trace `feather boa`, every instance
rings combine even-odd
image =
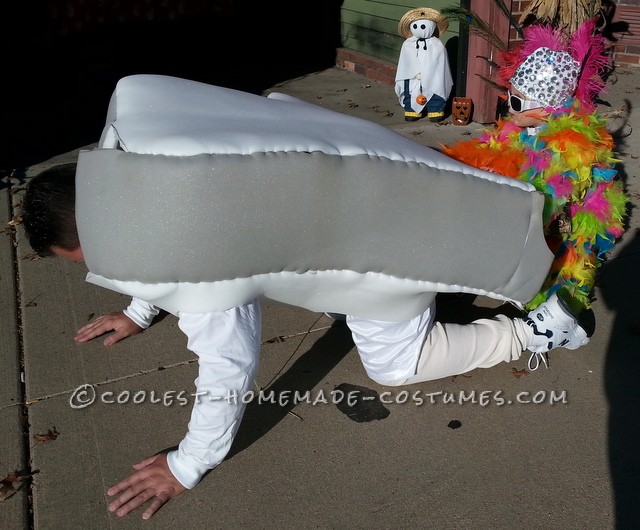
[[[576,100],[552,113],[534,136],[512,123],[509,118],[499,121],[494,130],[484,132],[480,138],[459,142],[450,146],[443,146],[444,153],[464,163],[530,183],[545,196],[543,223],[548,245],[555,256],[550,272],[539,294],[526,306],[531,310],[560,290],[576,311],[589,307],[597,268],[623,232],[623,224],[628,198],[613,166],[619,161],[613,155],[613,139],[606,129],[604,120],[595,113],[587,114],[580,111],[580,103]],[[555,230],[559,219],[565,211],[570,215],[570,233],[557,234]]]

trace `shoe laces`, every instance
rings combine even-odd
[[[548,358],[548,354],[539,352],[532,352],[529,359],[528,363],[528,367],[530,371],[534,371],[538,369],[542,363],[545,367],[545,368],[549,369]]]

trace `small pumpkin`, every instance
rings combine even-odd
[[[425,105],[427,102],[427,98],[423,94],[419,94],[416,98],[416,103],[418,103],[420,105]]]

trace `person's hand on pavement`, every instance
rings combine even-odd
[[[109,496],[119,495],[119,497],[111,502],[108,507],[109,511],[115,512],[120,518],[149,500],[152,501],[142,515],[142,519],[148,519],[163,505],[171,499],[182,493],[187,489],[174,477],[169,468],[166,454],[162,453],[148,458],[134,465],[135,472],[125,479],[107,490]]]
[[[78,330],[74,340],[80,343],[84,343],[95,338],[111,331],[115,331],[103,341],[104,345],[109,346],[114,344],[125,338],[143,331],[141,327],[136,324],[122,312],[113,312],[99,317]]]

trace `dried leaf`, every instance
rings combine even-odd
[[[525,369],[521,370],[517,370],[515,367],[512,367],[512,375],[518,379],[529,374],[529,372]]]
[[[36,443],[45,443],[56,440],[59,434],[55,426],[53,428],[48,430],[46,434],[34,434],[33,437]]]
[[[276,343],[280,343],[285,341],[287,339],[283,336],[278,336],[274,337],[265,341],[265,343],[269,344]]]
[[[39,253],[33,252],[28,254],[27,254],[22,257],[23,260],[36,261],[44,258],[37,254]]]
[[[4,479],[0,480],[0,502],[2,502],[15,494],[22,486],[25,480],[31,478],[32,474],[21,474],[17,471],[8,474]]]
[[[14,495],[19,489],[23,483],[18,483],[16,488],[13,484],[5,484],[3,480],[0,484],[0,503]]]

